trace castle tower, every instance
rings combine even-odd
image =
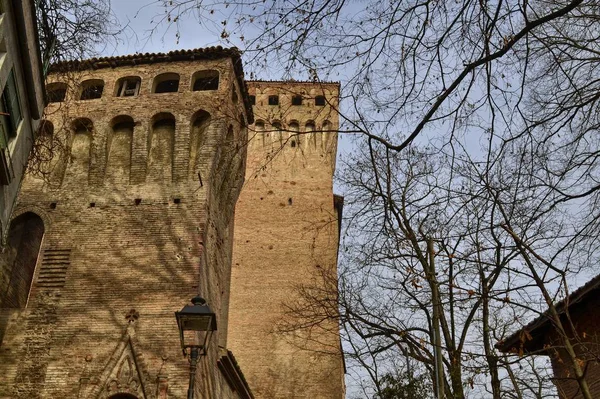
[[[256,82],[249,82],[249,93],[254,106],[255,124],[250,128],[246,180],[236,207],[230,308],[229,343],[256,397],[261,399],[326,398],[344,398],[344,370],[335,300],[337,291],[336,270],[342,199],[333,195],[333,174],[335,167],[338,126],[339,122],[338,107],[339,85],[304,82]],[[296,329],[306,315],[289,309],[303,304],[302,291],[323,293],[328,290],[331,299],[330,318],[308,328]]]
[[[9,246],[4,255],[19,268],[32,271],[32,279],[21,279],[11,284],[11,307],[0,309],[0,398],[184,398],[188,387],[188,363],[181,353],[174,313],[199,293],[217,314],[217,333],[213,335],[208,355],[202,358],[197,372],[196,398],[251,398],[242,375],[227,347],[227,329],[234,207],[244,179],[247,135],[246,124],[253,119],[245,86],[239,53],[234,49],[211,48],[187,51],[95,59],[78,63],[59,65],[48,86],[50,102],[39,140],[51,150],[58,141],[66,149],[57,156],[37,160],[36,166],[46,177],[27,176],[12,220]]]

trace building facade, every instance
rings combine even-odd
[[[307,82],[249,82],[249,92],[254,105],[255,122],[249,143],[245,185],[236,206],[231,294],[229,344],[234,351],[255,394],[261,398],[342,398],[344,390],[344,367],[340,347],[339,326],[337,320],[337,304],[331,306],[331,318],[312,325],[311,317],[298,310],[306,299],[301,292],[330,290],[334,299],[337,292],[336,277],[341,199],[332,195],[337,146],[339,85]]]
[[[592,397],[600,397],[600,331],[595,314],[600,304],[600,274],[570,294],[565,300],[557,302],[555,306],[566,334],[578,361]],[[551,362],[554,375],[553,381],[561,399],[578,399],[583,397],[572,363],[567,351],[564,338],[558,331],[548,310],[521,329],[515,332],[504,340],[496,344],[496,348],[505,353],[510,353],[520,356],[530,356],[535,355],[548,356]]]
[[[247,213],[257,191],[243,177],[267,155],[259,143],[268,136],[253,127],[254,116],[237,49],[210,48],[185,51],[103,58],[55,66],[47,87],[49,102],[38,140],[43,144],[60,140],[65,150],[37,165],[44,174],[27,175],[10,225],[14,235],[7,252],[32,278],[10,289],[19,302],[7,317],[0,338],[0,398],[182,398],[187,394],[189,366],[182,354],[174,314],[199,293],[216,313],[218,329],[211,339],[207,355],[200,359],[195,388],[196,398],[253,398],[292,397],[330,398],[343,396],[339,332],[327,340],[337,345],[337,353],[326,357],[330,378],[319,387],[302,387],[318,376],[311,370],[320,363],[318,354],[313,354],[311,369],[292,366],[312,355],[299,357],[287,347],[277,354],[280,363],[287,355],[290,373],[265,376],[261,359],[274,347],[264,346],[267,353],[243,351],[245,346],[261,346],[267,330],[262,324],[247,323],[238,315],[246,310],[242,302],[246,293],[233,295],[233,291],[252,289],[239,283],[247,277],[232,270],[233,258],[250,256],[252,251],[236,243],[253,230],[258,220]],[[325,211],[310,215],[327,221],[326,239],[316,239],[312,254],[304,244],[290,247],[289,265],[304,255],[317,256],[326,267],[335,268],[338,234],[331,184],[335,155],[335,114],[329,118],[331,135],[319,134],[320,149],[299,164],[309,166],[318,183],[306,186],[297,175],[296,199],[301,205],[305,190],[319,190]],[[264,387],[275,383],[294,387],[289,396],[273,395]],[[274,192],[289,180],[279,171],[270,183]],[[289,236],[306,225],[287,223]],[[283,233],[280,220],[263,221]],[[337,86],[328,91],[329,101],[337,101]],[[248,190],[247,199],[236,208],[239,194]],[[304,152],[303,134],[293,147]],[[311,272],[307,260],[297,276]],[[259,297],[268,288],[257,285],[253,288]],[[257,206],[276,217],[290,216]],[[244,274],[257,266],[253,263],[245,263]],[[270,274],[271,284],[279,284],[279,277]],[[268,262],[283,262],[282,253]],[[279,309],[264,309],[280,316]],[[318,127],[326,120],[315,118]],[[328,387],[335,376],[337,386]],[[285,298],[273,295],[272,302]]]
[[[44,84],[33,0],[18,1],[0,0],[0,87],[1,91],[0,106],[0,236],[4,245],[8,239],[8,226],[25,170],[44,107]],[[5,263],[0,258],[0,308],[18,306],[11,296],[9,287],[18,283],[21,278],[28,279],[29,276],[20,276],[18,268],[13,272],[14,262]],[[0,334],[2,334],[2,319],[6,317],[6,313],[0,312]]]

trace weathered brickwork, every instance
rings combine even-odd
[[[577,355],[585,375],[592,397],[600,397],[600,332],[598,328],[598,314],[597,310],[600,303],[597,291],[583,301],[570,307],[570,319],[573,323],[578,338],[574,338],[572,331],[569,335],[574,345],[574,349]],[[550,357],[554,373],[554,382],[558,389],[560,397],[566,399],[572,399],[583,398],[570,363],[569,358],[556,332],[552,331],[543,339],[548,348],[547,352]],[[569,320],[563,316],[563,322],[565,326],[569,326]]]
[[[46,116],[54,135],[62,135],[68,151],[44,166],[53,170],[48,179],[26,177],[15,213],[33,211],[44,220],[44,235],[27,307],[14,310],[4,317],[7,326],[0,349],[0,398],[107,398],[116,393],[128,393],[140,398],[179,398],[187,395],[188,362],[182,357],[174,313],[199,292],[217,314],[217,324],[226,326],[231,258],[233,211],[244,175],[247,132],[240,118],[248,119],[240,99],[244,97],[233,67],[234,57],[213,53],[209,58],[200,54],[198,60],[147,63],[84,70],[77,74],[69,74],[66,102],[49,104]],[[224,341],[225,328],[214,335],[211,350],[198,366],[197,397],[238,398],[216,366],[222,354],[217,344]],[[192,75],[199,70],[218,70],[220,79],[217,91],[192,91]],[[154,77],[167,72],[180,74],[178,93],[151,93]],[[142,78],[138,95],[116,98],[117,79],[129,76]],[[102,97],[80,101],[81,83],[91,79],[105,82]],[[59,273],[55,284],[50,284],[49,269]],[[66,76],[56,74],[51,78],[61,83]]]
[[[245,183],[236,207],[228,345],[233,351],[257,398],[340,398],[344,397],[343,362],[340,351],[339,328],[336,320],[329,320],[311,331],[301,330],[288,334],[281,334],[278,327],[287,322],[286,305],[294,305],[300,298],[298,290],[302,286],[323,288],[322,274],[335,275],[338,243],[338,213],[334,205],[333,184],[339,119],[337,111],[339,88],[337,84],[249,82],[249,93],[255,96],[255,124],[251,127]],[[269,96],[278,96],[278,105],[269,105]],[[293,105],[292,97],[301,96],[301,105]],[[323,105],[315,105],[315,98],[325,96]]]
[[[44,228],[27,305],[0,309],[0,398],[109,398],[120,392],[138,398],[185,398],[188,380],[188,362],[181,356],[174,313],[199,292],[217,314],[217,328],[208,355],[198,364],[196,398],[245,399],[248,386],[257,398],[343,398],[344,374],[336,316],[308,335],[304,330],[282,335],[275,328],[286,319],[285,304],[300,298],[297,289],[304,284],[322,288],[321,274],[336,275],[339,209],[335,206],[332,185],[337,143],[339,89],[338,84],[250,82],[249,94],[255,97],[255,124],[245,127],[252,120],[237,58],[229,53],[200,52],[187,58],[146,55],[86,62],[79,73],[53,74],[48,88],[59,91],[66,88],[66,100],[49,104],[40,142],[59,136],[67,150],[36,166],[47,172],[45,179],[31,175],[25,180],[13,221],[28,218]],[[211,77],[218,71],[219,86],[197,91],[196,77]],[[179,77],[177,92],[155,93],[166,81]],[[102,84],[102,94],[96,99],[80,100],[82,94],[96,96]],[[27,241],[22,246],[35,254],[36,243]],[[269,105],[269,96],[278,96],[278,105]],[[121,96],[125,90],[134,90],[132,96]],[[16,248],[15,257],[28,250]]]

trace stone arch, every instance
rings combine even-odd
[[[166,182],[170,183],[172,179],[175,129],[176,125],[173,114],[166,112],[161,112],[153,116],[150,130],[148,146],[148,169],[147,180],[155,182]]]
[[[288,124],[288,128],[290,132],[290,145],[291,147],[295,147],[299,146],[300,142],[300,136],[299,134],[300,130],[300,126],[298,121],[296,120],[291,120]]]
[[[68,88],[67,84],[63,82],[55,82],[49,83],[46,87],[46,96],[49,103],[62,102],[65,100]]]
[[[250,139],[258,140],[259,143],[264,146],[265,144],[265,123],[262,119],[257,119],[254,123],[254,127],[253,129],[254,133],[252,138]]]
[[[178,92],[179,88],[180,78],[180,74],[169,72],[171,73],[163,73],[156,76],[153,81],[152,88],[152,93],[159,93]]]
[[[314,121],[313,120],[309,120],[305,122],[304,128],[304,132],[306,135],[306,139],[309,144],[314,147],[316,146],[316,138],[317,134],[315,133],[316,129],[316,126]]]
[[[323,121],[321,130],[322,134],[322,145],[326,147],[328,146],[329,138],[333,132],[333,128],[332,123],[328,120],[324,120],[326,121]]]
[[[11,220],[7,240],[7,249],[3,256],[4,260],[9,267],[9,282],[7,288],[0,293],[0,306],[4,308],[25,308],[31,287],[39,253],[40,251],[45,229],[44,221],[39,215],[31,211],[27,211],[20,214]]]
[[[207,132],[210,126],[211,120],[211,114],[204,110],[199,110],[191,117],[190,134],[190,146],[189,169],[193,177],[195,177],[200,167],[201,150],[206,142]]]
[[[71,148],[68,166],[65,177],[65,183],[73,182],[77,181],[79,185],[83,181],[87,181],[89,174],[92,147],[91,147],[94,129],[92,121],[87,118],[78,118],[73,121],[71,125],[71,129],[73,136],[71,143]]]
[[[204,70],[195,72],[192,76],[191,87],[192,91],[205,91],[218,90],[219,86],[220,75],[218,70],[214,70]]]
[[[39,206],[35,205],[28,205],[26,206],[18,205],[13,211],[11,217],[11,221],[22,215],[26,213],[33,213],[40,217],[46,229],[51,225],[51,218],[47,212]]]
[[[279,141],[279,145],[281,145],[283,140],[283,138],[282,125],[280,121],[276,120],[275,120],[271,122],[272,138],[272,142],[274,142]]]
[[[119,393],[109,397],[108,399],[138,399],[138,397],[134,395],[126,393]]]
[[[235,138],[234,134],[234,130],[233,125],[229,124],[225,139],[225,144],[230,146],[231,145],[234,143]]]
[[[90,100],[97,99],[101,98],[103,93],[104,87],[104,80],[100,79],[89,79],[82,82],[80,86],[80,91],[78,99],[81,100]]]
[[[57,163],[59,156],[53,151],[54,137],[54,131],[55,131],[53,123],[47,120],[41,120],[37,130],[37,134],[36,134],[39,145],[36,146],[35,151],[35,158],[39,169],[43,174],[48,173],[49,174]]]
[[[112,119],[110,125],[110,129],[107,142],[107,153],[106,176],[107,182],[114,184],[128,184],[130,179],[131,161],[133,134],[135,124],[133,118],[128,115],[119,115]]]

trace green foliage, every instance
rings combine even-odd
[[[395,375],[390,373],[384,375],[379,381],[379,392],[374,395],[373,399],[425,399],[431,397],[432,388],[428,382],[428,380],[424,374],[417,376],[412,375],[406,372],[399,375]]]

